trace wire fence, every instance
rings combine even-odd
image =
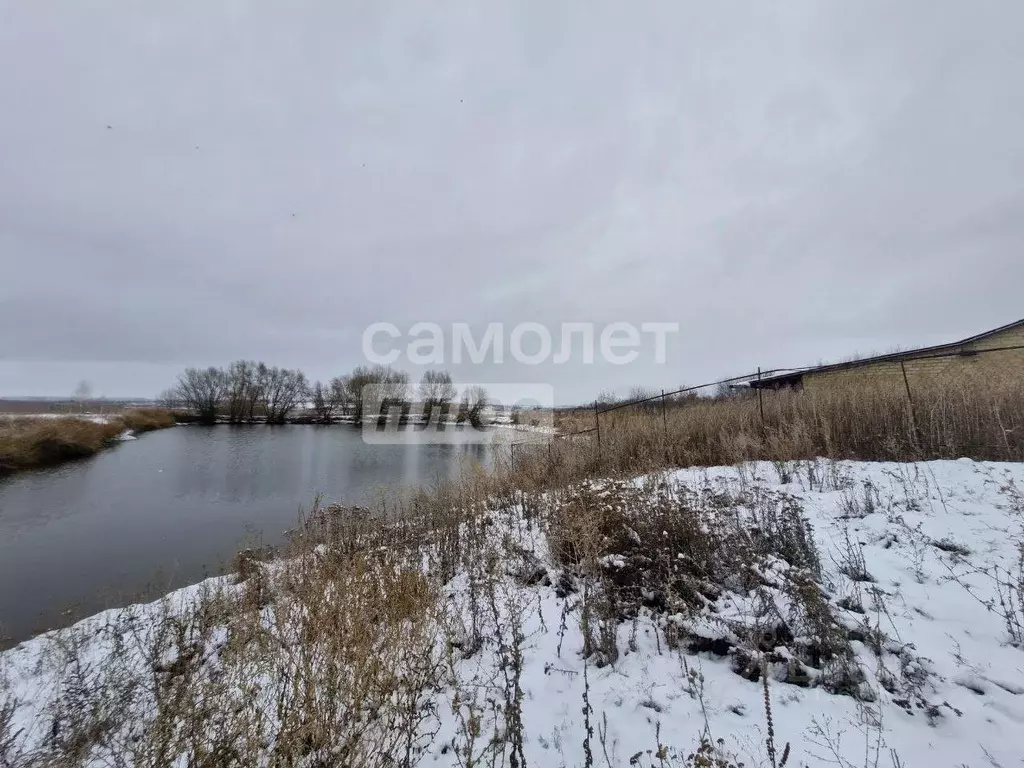
[[[969,359],[996,352],[1024,351],[1024,345],[1009,345],[975,350],[959,350],[951,352],[918,354],[911,352],[852,361],[848,363],[825,366],[810,366],[795,368],[758,369],[751,373],[681,388],[627,401],[603,405],[597,400],[590,406],[583,406],[572,410],[581,411],[592,410],[596,426],[567,433],[554,433],[547,444],[547,451],[551,454],[551,443],[557,440],[567,440],[590,435],[595,435],[598,457],[601,453],[602,415],[621,410],[657,404],[660,408],[666,434],[668,430],[668,412],[669,404],[676,408],[681,403],[671,400],[682,395],[692,395],[701,391],[733,385],[752,384],[762,379],[780,376],[796,378],[809,373],[853,369],[873,365],[898,364],[903,386],[909,408],[912,427],[915,433],[919,433],[918,418],[913,390],[907,370],[907,363],[946,358]],[[764,388],[751,386],[756,393],[762,427],[766,422],[764,407]],[[511,443],[512,464],[515,465],[516,448],[538,450],[543,443]],[[928,375],[933,381],[938,374],[930,371]]]

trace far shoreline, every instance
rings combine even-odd
[[[108,447],[149,432],[179,426],[235,427],[300,425],[305,426],[340,426],[361,429],[367,424],[349,415],[324,419],[308,413],[300,413],[278,421],[260,417],[239,421],[222,418],[209,422],[188,411],[162,408],[130,408],[108,414],[85,411],[77,413],[0,413],[0,480],[23,471],[49,468],[91,457]],[[475,431],[488,433],[498,429],[534,434],[538,433],[554,436],[556,432],[549,429],[497,420],[475,426],[466,421],[447,420],[443,422],[431,421],[428,417],[407,414],[394,421],[381,417],[379,424],[382,429],[396,428],[415,434],[434,429],[440,433],[461,434]]]

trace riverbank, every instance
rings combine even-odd
[[[210,580],[147,605],[106,612],[70,628],[33,639],[0,656],[8,703],[0,705],[0,762],[100,764],[266,764],[300,758],[311,764],[479,764],[648,766],[837,764],[842,766],[1011,764],[1024,711],[1020,551],[1024,521],[1024,465],[963,460],[895,463],[813,460],[685,469],[540,487],[521,475],[479,475],[367,509],[335,507],[314,510],[279,560],[264,562],[253,552],[238,559],[236,576]]]
[[[91,456],[118,439],[172,426],[177,422],[171,410],[154,409],[131,409],[108,415],[22,415],[0,417],[0,476],[22,470],[56,465],[65,461]]]

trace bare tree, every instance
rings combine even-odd
[[[436,406],[443,410],[457,395],[457,390],[452,380],[451,374],[446,371],[429,370],[424,373],[419,386],[419,394],[424,406],[425,415],[429,420]]]
[[[164,408],[171,409],[180,409],[185,407],[181,401],[177,386],[163,391],[156,400],[157,404]]]
[[[406,372],[382,365],[373,366],[356,366],[349,378],[349,388],[353,396],[356,420],[361,421],[367,406],[377,412],[372,415],[379,415],[394,404],[404,404],[408,400],[409,376]]]
[[[673,395],[669,396],[669,401],[674,404],[681,405],[696,403],[701,399],[698,391],[694,390],[682,383],[676,390],[682,390]]]
[[[227,380],[228,390],[226,398],[226,408],[229,421],[236,423],[253,420],[254,403],[256,398],[256,381],[257,363],[252,361],[240,360],[232,363],[229,367],[227,373]]]
[[[647,400],[660,394],[651,389],[640,386],[633,386],[630,390],[627,400],[631,402],[642,400]]]
[[[80,400],[86,400],[90,398],[92,394],[92,386],[90,382],[84,379],[79,381],[75,388],[74,395],[75,399]]]
[[[735,385],[727,383],[719,383],[714,389],[710,398],[717,400],[724,400],[739,397],[751,390],[744,385]]]
[[[460,410],[457,421],[468,421],[477,428],[482,427],[483,412],[488,403],[488,394],[482,386],[477,385],[469,387],[463,392],[460,405]]]
[[[265,384],[265,377],[263,373],[269,369],[263,362],[255,363],[249,377],[249,383],[246,389],[243,404],[244,420],[251,423],[255,421],[262,403]]]
[[[195,412],[202,423],[214,423],[228,389],[227,376],[223,370],[213,367],[204,369],[188,368],[179,378],[173,393],[174,399],[179,402],[186,408]]]
[[[78,382],[74,391],[73,398],[75,402],[79,404],[79,410],[84,411],[87,401],[92,397],[93,389],[91,383],[84,379]]]
[[[357,366],[348,377],[349,388],[353,398],[353,406],[354,418],[357,423],[362,421],[364,411],[365,399],[364,395],[371,384],[375,379],[375,375],[373,369],[367,366]]]
[[[330,384],[325,385],[319,380],[314,383],[310,389],[310,397],[317,420],[326,424],[331,422],[332,416],[335,409],[338,405],[338,401],[334,396],[333,390]]]
[[[285,423],[290,413],[303,401],[307,394],[307,383],[304,373],[298,370],[270,367],[260,363],[256,370],[256,378],[259,389],[258,396],[268,423],[276,424]]]
[[[346,375],[332,378],[329,384],[330,389],[329,396],[334,408],[340,411],[344,416],[356,400],[351,385],[351,376]]]

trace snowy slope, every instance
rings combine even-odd
[[[791,743],[790,765],[892,765],[895,754],[903,766],[1020,765],[1024,755],[1024,648],[1011,646],[990,574],[1017,567],[1024,514],[1024,466],[963,461],[914,464],[823,463],[802,465],[790,483],[780,483],[778,470],[767,462],[732,468],[677,471],[672,479],[693,487],[739,488],[757,486],[788,491],[805,504],[836,601],[856,596],[866,612],[842,612],[850,627],[879,626],[886,637],[881,660],[862,641],[852,643],[874,702],[773,681],[770,690],[776,743]],[[729,659],[708,652],[692,655],[668,652],[652,627],[641,627],[628,651],[611,666],[587,669],[595,765],[627,765],[632,757],[661,764],[646,752],[664,744],[689,755],[705,727],[747,766],[767,764],[763,687],[732,672]],[[558,633],[564,604],[553,587],[523,588],[509,599],[533,606],[525,614],[524,716],[530,765],[584,765],[584,662],[578,653],[583,643],[578,624],[568,623],[564,637]],[[843,575],[848,532],[874,581],[857,584]],[[471,679],[478,683],[494,675],[494,657],[474,661]],[[882,665],[901,682],[890,693],[877,679]],[[630,647],[631,626],[620,626],[620,646]],[[709,624],[709,636],[724,636]],[[864,517],[848,520],[851,511]]]
[[[826,664],[819,669],[795,661],[798,638],[783,639],[760,658],[767,675],[777,763],[789,743],[788,765],[1014,766],[1024,757],[1024,649],[1021,645],[1021,606],[1006,585],[1018,578],[1024,525],[1024,465],[960,461],[911,464],[816,462],[679,470],[661,479],[678,488],[730,498],[792,499],[805,510],[820,555],[822,587],[848,637],[857,678],[839,694]],[[747,765],[769,765],[764,681],[758,674],[738,673],[736,630],[755,613],[757,596],[725,585],[697,618],[644,612],[617,625],[619,657],[610,663],[581,656],[584,640],[579,618],[580,589],[569,589],[553,558],[545,527],[512,510],[494,517],[493,536],[520,550],[533,573],[514,567],[499,585],[493,625],[505,628],[452,658],[449,685],[435,692],[424,736],[423,765],[465,765],[468,732],[481,732],[473,748],[486,763],[498,750],[504,758],[518,750],[527,765],[683,765],[703,735],[722,742],[718,749]],[[13,723],[33,740],[46,736],[41,694],[55,682],[39,672],[38,662],[67,636],[67,630],[30,640],[0,657],[19,705]],[[85,655],[91,664],[112,641],[103,628],[115,625],[116,610],[77,626],[90,640]],[[460,574],[446,586],[447,609],[468,623],[468,574]],[[509,690],[519,690],[523,744],[509,744]],[[787,566],[780,561],[766,569],[765,581],[783,583]],[[606,556],[601,565],[611,571],[628,567],[626,554]],[[142,622],[160,610],[155,604],[128,609]],[[760,591],[786,612],[784,589]],[[200,591],[195,587],[174,594],[173,601],[186,604]],[[669,629],[685,640],[669,648]],[[510,684],[509,658],[521,668]]]

